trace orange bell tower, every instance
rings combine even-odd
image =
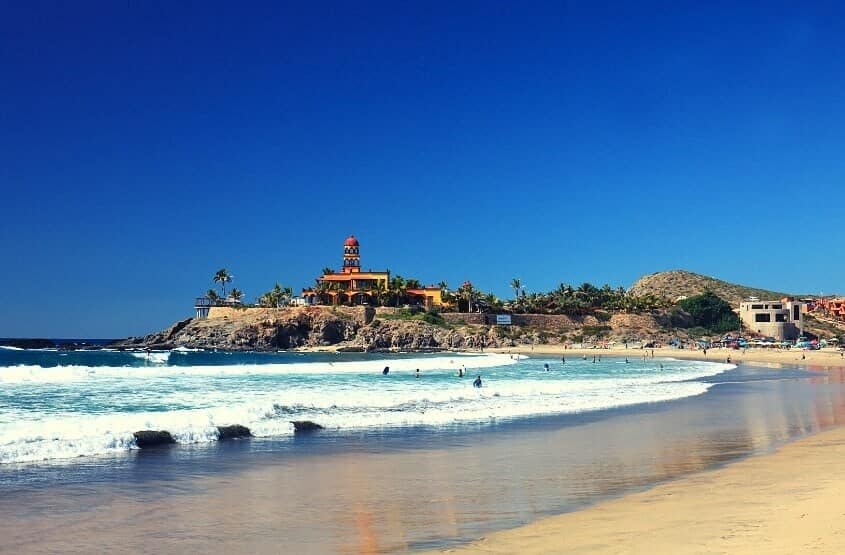
[[[354,235],[350,235],[344,242],[344,248],[342,272],[345,273],[360,273],[360,264],[359,243]]]

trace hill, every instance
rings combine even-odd
[[[634,283],[630,290],[631,294],[640,295],[650,294],[660,297],[665,297],[673,301],[682,296],[693,296],[701,294],[708,289],[731,304],[735,306],[741,301],[753,296],[763,299],[779,299],[789,296],[795,296],[795,292],[791,294],[734,284],[711,277],[682,270],[672,270],[644,276]]]

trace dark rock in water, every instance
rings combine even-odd
[[[140,448],[146,448],[160,446],[162,445],[175,444],[176,442],[170,433],[167,431],[144,430],[133,433],[137,446]]]
[[[337,352],[354,352],[358,353],[361,352],[365,352],[365,348],[358,346],[349,346],[345,347],[341,347],[337,348]]]
[[[324,427],[318,424],[311,421],[289,421],[293,424],[295,433],[308,433],[324,429]]]
[[[52,341],[48,339],[0,339],[0,345],[5,346],[13,347],[21,349],[36,349],[55,348],[56,344]]]
[[[247,427],[240,425],[231,425],[229,426],[217,426],[218,434],[218,440],[221,441],[231,439],[245,438],[252,437],[251,431]]]

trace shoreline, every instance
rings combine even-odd
[[[453,553],[459,555],[551,554],[558,553],[797,553],[811,550],[815,553],[834,554],[845,552],[845,525],[842,521],[845,503],[840,493],[845,487],[845,476],[832,472],[845,456],[845,423],[783,445],[770,454],[750,456],[722,467],[678,478],[648,489],[572,512],[539,519],[520,527],[496,532],[464,546],[419,553],[426,554]]]
[[[743,554],[812,552],[831,555],[845,552],[845,501],[839,493],[845,489],[845,476],[834,473],[845,456],[845,422],[837,422],[831,427],[783,444],[769,453],[750,455],[722,466],[684,475],[637,492],[572,511],[536,519],[518,527],[497,531],[466,544],[449,548],[417,552],[421,555],[448,554],[465,555],[535,555],[582,553],[610,554],[629,553],[722,553]],[[731,349],[713,349],[706,358],[701,352],[661,348],[654,350],[654,356],[710,361],[723,361],[710,354],[731,354],[734,362],[782,368],[789,366],[829,374],[819,379],[837,384],[845,383],[845,362],[837,351],[739,351]],[[557,346],[543,345],[521,355],[590,355],[598,353],[617,358],[637,349],[563,349]]]
[[[652,351],[654,358],[670,358],[711,362],[726,362],[729,355],[733,364],[746,364],[792,366],[800,366],[812,371],[827,369],[838,369],[845,368],[845,358],[841,350],[828,348],[820,350],[781,350],[747,349],[746,351],[726,348],[708,349],[706,357],[701,350],[674,349],[665,347],[650,349],[616,347],[607,349],[590,348],[564,349],[562,345],[541,344],[532,346],[489,349],[489,352],[525,355],[531,357],[546,356],[587,357],[598,356],[617,357],[628,357],[633,360],[646,356],[650,359]]]

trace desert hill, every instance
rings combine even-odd
[[[751,296],[772,300],[795,295],[795,293],[787,293],[774,291],[734,284],[722,280],[683,270],[671,270],[644,276],[635,282],[629,291],[635,295],[651,294],[660,297],[667,297],[671,302],[682,296],[693,296],[701,294],[708,289],[726,301],[736,306],[741,301]]]

